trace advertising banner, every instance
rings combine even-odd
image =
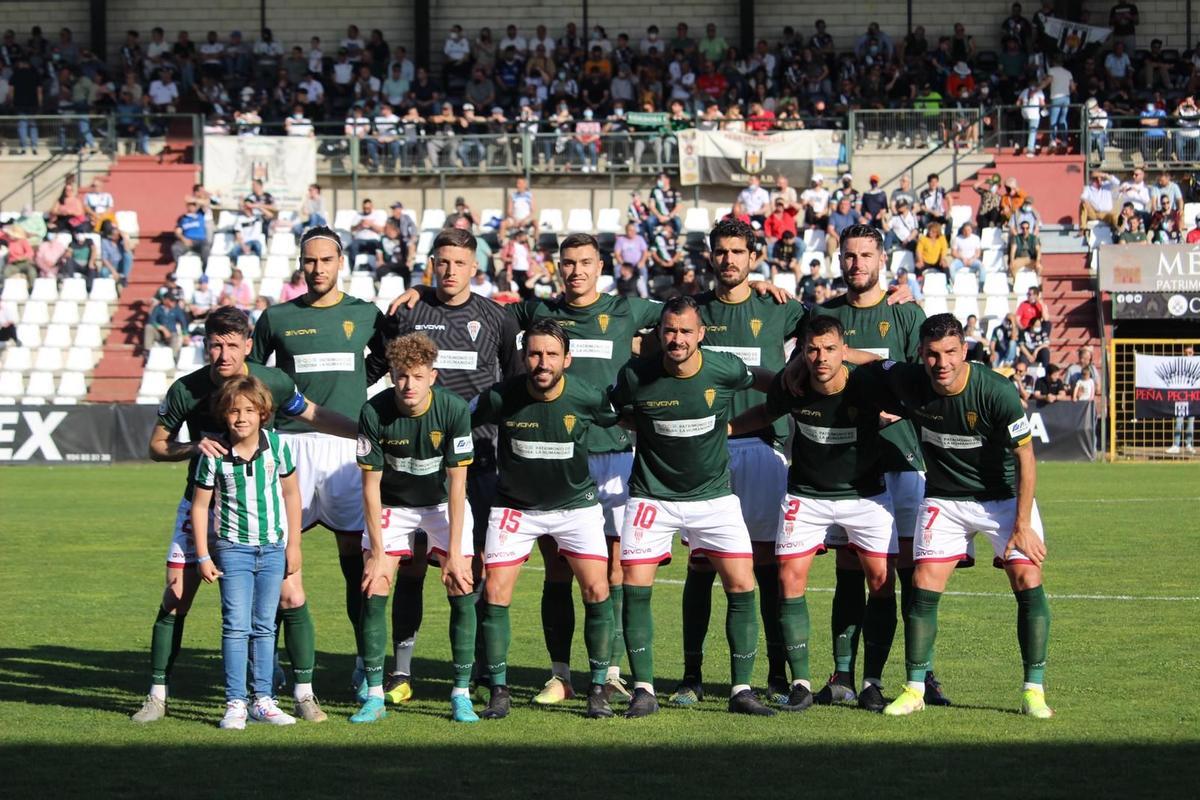
[[[1187,417],[1200,416],[1200,356],[1160,356],[1135,353],[1135,419]]]
[[[690,129],[678,131],[678,153],[681,185],[716,184],[744,187],[753,175],[760,176],[763,187],[771,188],[779,175],[786,176],[793,187],[800,191],[806,188],[814,172],[836,173],[840,144],[837,131],[824,130],[782,131],[766,133],[723,131],[703,131]]]
[[[1142,292],[1122,292],[1112,294],[1113,310],[1113,319],[1151,319],[1155,320],[1172,319],[1200,320],[1200,291],[1170,294],[1166,293]]]
[[[116,461],[141,460],[147,458],[147,444],[157,416],[157,407],[148,405],[23,406],[0,406],[0,464],[54,464],[109,463]]]
[[[1099,248],[1099,273],[1100,287],[1102,291],[1129,293],[1147,292],[1168,293],[1200,293],[1200,244],[1143,245],[1128,244],[1124,245],[1109,245]]]
[[[204,178],[206,188],[224,201],[225,206],[233,206],[250,191],[252,179],[260,179],[281,209],[297,206],[306,196],[307,186],[316,180],[316,139],[312,137],[278,136],[230,136],[206,135],[204,141]]]
[[[1095,458],[1095,406],[1090,402],[1061,401],[1030,409],[1029,417],[1036,457],[1040,460],[1067,461],[1089,461]]]

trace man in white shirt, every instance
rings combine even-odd
[[[365,42],[362,38],[356,25],[348,25],[346,38],[341,41],[340,47],[346,50],[351,60],[356,63],[360,60],[360,55],[366,46]]]
[[[760,225],[764,222],[770,201],[769,193],[762,188],[760,178],[756,175],[751,175],[749,185],[740,191],[738,198],[747,214],[749,214],[752,221],[757,221]]]
[[[322,84],[317,78],[317,73],[311,73],[307,79],[300,82],[297,88],[297,92],[305,92],[307,96],[308,105],[322,105],[324,98],[324,89]]]
[[[392,170],[399,159],[402,144],[399,138],[398,129],[400,119],[395,114],[390,104],[385,103],[380,106],[380,110],[374,119],[376,135],[365,140],[369,166],[373,169],[378,168],[380,151],[386,151],[386,160],[385,169]]]
[[[805,222],[811,227],[823,230],[828,226],[830,192],[823,185],[823,176],[819,174],[813,174],[811,181],[811,186],[802,193],[800,199],[805,208]]]
[[[314,127],[311,119],[305,116],[303,105],[298,104],[293,107],[292,112],[284,121],[285,132],[289,136],[293,136],[310,137],[314,136]]]
[[[208,31],[205,42],[201,43],[198,49],[201,59],[203,73],[219,81],[224,77],[224,65],[225,45],[219,39],[216,31]]]
[[[770,198],[772,203],[778,200],[782,200],[786,209],[790,211],[799,211],[799,205],[797,191],[792,187],[790,187],[788,179],[785,175],[780,174],[776,178],[775,190],[771,192]]]
[[[1113,193],[1119,186],[1118,181],[1109,174],[1096,170],[1092,170],[1090,181],[1081,194],[1080,217],[1080,227],[1086,239],[1089,220],[1099,220],[1110,226],[1115,233],[1118,215],[1114,202]]]
[[[890,250],[896,247],[901,247],[910,251],[914,251],[919,234],[919,225],[915,215],[907,201],[901,200],[896,203],[895,213],[889,218],[887,232],[885,239],[885,248]]]
[[[1149,189],[1144,181],[1145,175],[1144,170],[1136,167],[1133,172],[1131,180],[1121,184],[1119,189],[1118,208],[1126,203],[1130,203],[1139,216],[1143,217],[1143,224],[1147,221],[1150,211],[1151,199]]]
[[[1032,158],[1035,154],[1037,137],[1041,116],[1041,112],[1046,103],[1044,94],[1040,88],[1037,76],[1031,76],[1028,85],[1018,96],[1016,103],[1026,124],[1028,133],[1025,151],[1026,157]]]
[[[1056,54],[1051,61],[1052,65],[1049,69],[1045,78],[1039,86],[1043,89],[1049,88],[1049,127],[1056,147],[1061,143],[1065,146],[1067,139],[1067,118],[1071,95],[1075,88],[1075,83],[1072,75],[1062,64],[1062,56]]]
[[[518,176],[515,188],[510,194],[507,214],[500,227],[499,235],[503,240],[510,228],[525,228],[536,223],[534,199],[526,178]]]
[[[639,41],[639,51],[642,56],[648,55],[651,49],[656,50],[659,55],[663,55],[665,46],[663,41],[659,36],[659,30],[656,25],[652,25],[647,28],[647,35]]]
[[[514,48],[519,55],[528,51],[527,41],[524,37],[519,35],[517,25],[507,25],[505,36],[498,42],[497,53],[504,53],[510,46]]]
[[[950,281],[954,282],[955,275],[962,269],[966,268],[975,274],[981,286],[983,281],[982,270],[983,264],[980,258],[982,247],[980,237],[974,233],[971,223],[965,223],[953,241],[951,250]]]
[[[174,81],[171,73],[167,68],[159,71],[159,77],[151,83],[148,92],[152,108],[156,111],[166,113],[172,113],[179,98],[179,91],[178,86]]]
[[[1133,92],[1132,76],[1133,68],[1131,58],[1125,51],[1125,46],[1123,42],[1117,41],[1112,52],[1106,56],[1103,63],[1105,72],[1107,76],[1110,91],[1114,91],[1118,88],[1124,88]]]
[[[555,51],[556,43],[553,37],[549,36],[545,25],[538,25],[536,28],[536,35],[528,41],[528,50],[531,55],[535,53],[536,49],[539,44],[543,46],[545,54],[552,57]]]
[[[454,80],[465,82],[468,76],[470,68],[471,45],[469,39],[463,36],[462,25],[454,24],[451,29],[444,43],[443,50],[446,59],[443,66],[447,82]]]
[[[1108,142],[1107,132],[1109,125],[1109,116],[1107,111],[1101,106],[1095,97],[1089,97],[1085,104],[1085,111],[1087,128],[1091,153],[1095,156],[1097,163],[1103,163]]]
[[[307,55],[308,65],[309,72],[314,73],[318,75],[322,73],[324,68],[324,54],[321,45],[320,37],[314,35],[310,40],[310,48]]]
[[[347,249],[347,256],[353,270],[358,254],[374,254],[379,247],[383,231],[387,221],[387,213],[381,209],[375,209],[372,200],[368,198],[362,201],[362,209],[351,229],[353,238]]]

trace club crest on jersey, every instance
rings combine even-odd
[[[974,411],[966,411],[966,418],[967,424],[969,429],[973,431],[975,429],[978,418],[978,414]]]
[[[704,398],[709,408],[711,408],[715,400],[717,392],[714,388],[706,388],[704,391]]]
[[[749,324],[753,337],[757,338],[762,330],[763,324],[762,320],[758,319],[751,319]]]
[[[575,415],[567,414],[563,418],[564,425],[568,434],[571,434],[576,423],[577,419]]]
[[[346,319],[342,324],[342,328],[347,339],[348,340],[352,338],[355,328],[355,322]]]
[[[435,449],[440,449],[443,438],[443,432],[439,431],[432,431],[430,434],[430,439]]]
[[[482,326],[480,322],[476,320],[471,320],[465,325],[472,341],[475,342],[480,332]]]
[[[882,321],[878,323],[879,337],[886,337],[889,331],[891,326],[890,322],[886,321]]]
[[[597,316],[597,320],[601,333],[606,333],[610,320],[610,316],[602,313]]]

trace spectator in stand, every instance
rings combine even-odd
[[[517,227],[500,252],[500,257],[503,265],[507,288],[518,292],[526,299],[531,294],[530,289],[526,285],[531,263],[533,259],[533,253],[529,243],[528,232],[525,227]]]
[[[920,228],[919,223],[908,202],[901,200],[898,204],[895,212],[888,221],[888,227],[885,237],[885,248],[889,250],[899,248],[915,253]]]
[[[361,210],[351,227],[353,237],[347,249],[347,256],[352,269],[356,263],[358,256],[364,254],[374,254],[379,247],[387,215],[382,209],[376,209],[371,199],[367,198],[362,201]]]
[[[8,247],[7,261],[4,265],[2,277],[6,279],[20,275],[24,276],[31,288],[39,274],[35,262],[35,249],[24,230],[18,225],[8,225],[0,236],[0,242]]]
[[[464,36],[461,25],[455,24],[451,28],[443,46],[443,54],[445,58],[443,64],[443,80],[449,90],[453,86],[461,86],[467,82],[471,67],[471,44],[468,38]]]
[[[1076,85],[1072,75],[1063,65],[1062,55],[1055,54],[1051,59],[1051,66],[1038,87],[1042,90],[1049,89],[1049,125],[1052,142],[1051,147],[1065,149],[1068,145],[1068,129],[1067,120],[1070,101]]]
[[[717,26],[713,23],[707,23],[705,34],[696,47],[705,60],[718,65],[725,56],[729,48],[726,40],[717,34]]]
[[[262,180],[256,178],[252,183],[252,188],[250,194],[246,195],[243,201],[258,222],[263,234],[268,234],[270,226],[278,215],[278,208],[272,195],[265,190]]]
[[[510,237],[510,230],[514,228],[524,229],[536,224],[536,207],[534,197],[528,185],[526,177],[517,177],[514,190],[510,191],[506,216],[502,221],[498,233],[500,238],[507,242]]]
[[[1049,318],[1046,307],[1042,299],[1041,289],[1035,285],[1027,290],[1026,299],[1019,303],[1015,313],[1015,319],[1020,330],[1024,331],[1035,323],[1048,322]]]
[[[937,173],[930,173],[927,177],[927,185],[919,194],[918,212],[922,225],[927,226],[932,222],[937,222],[944,226],[948,220],[949,211],[948,202],[945,190],[940,185],[940,178]]]
[[[1186,243],[1191,244],[1195,244],[1200,243],[1200,215],[1197,215],[1193,222],[1194,227],[1187,233],[1186,239]]]
[[[1000,200],[1001,217],[1005,226],[1010,228],[1010,223],[1013,217],[1026,201],[1026,193],[1019,187],[1017,179],[1011,175],[1005,182],[1005,187]]]
[[[328,216],[324,206],[320,185],[315,183],[308,186],[307,193],[297,212],[297,222],[292,229],[292,234],[298,237],[308,228],[327,225]]]
[[[202,273],[197,282],[197,286],[188,303],[188,314],[192,322],[203,322],[212,310],[218,306],[218,296],[210,289],[210,278]]]
[[[928,224],[924,234],[919,237],[916,247],[915,272],[919,280],[923,281],[925,273],[930,270],[946,272],[949,266],[949,255],[947,243],[942,231],[942,224],[935,221]]]
[[[1113,49],[1105,58],[1103,63],[1109,91],[1114,92],[1121,88],[1131,92],[1134,90],[1132,79],[1134,71],[1133,64],[1123,42],[1117,41]]]
[[[826,232],[826,249],[831,258],[833,254],[837,252],[840,244],[842,233],[848,228],[865,222],[864,218],[853,208],[851,196],[845,195],[839,200],[829,218],[830,222]]]
[[[496,288],[489,275],[482,271],[476,271],[472,276],[469,287],[471,292],[482,297],[491,298],[496,292]]]
[[[816,304],[817,287],[827,286],[827,281],[821,276],[822,262],[820,258],[812,258],[809,263],[809,273],[798,280],[796,293],[803,303],[810,305]]]
[[[680,247],[673,226],[665,225],[659,228],[650,252],[651,296],[661,295],[663,281],[657,280],[670,275],[669,283],[674,283],[674,276],[682,269],[685,259],[684,249]]]
[[[1164,194],[1157,198],[1158,206],[1152,214],[1147,236],[1152,244],[1162,244],[1179,242],[1181,238],[1181,230],[1180,225],[1182,217],[1181,209],[1172,207],[1170,197]]]
[[[794,215],[798,214],[801,208],[796,190],[790,186],[789,181],[786,175],[780,174],[776,176],[775,188],[770,194],[772,204],[777,200],[782,200],[786,208]]]
[[[1010,380],[1016,389],[1023,407],[1027,408],[1032,395],[1036,381],[1033,374],[1029,372],[1027,362],[1018,359],[1013,366],[1013,370]]]
[[[618,267],[628,265],[632,268],[635,275],[645,276],[649,256],[649,247],[644,237],[639,234],[637,225],[631,221],[625,224],[624,233],[614,239],[613,258]]]
[[[1022,7],[1020,3],[1013,3],[1011,7],[1011,15],[1000,25],[1003,36],[1015,40],[1022,51],[1029,51],[1033,40],[1033,28],[1030,22],[1022,16]]]
[[[173,291],[160,291],[158,302],[150,312],[144,327],[143,336],[143,349],[148,354],[155,345],[161,344],[170,346],[176,359],[187,335],[188,321],[186,314],[179,305],[179,298]]]
[[[1089,97],[1085,103],[1086,125],[1089,138],[1089,145],[1091,152],[1095,154],[1097,163],[1103,163],[1105,159],[1105,150],[1108,144],[1108,137],[1109,117],[1108,113],[1099,103],[1096,97]]]
[[[178,218],[174,231],[175,240],[171,245],[172,256],[177,262],[182,255],[188,253],[194,253],[199,254],[202,260],[207,261],[209,250],[206,221],[204,212],[200,210],[200,205],[197,198],[188,196],[185,200],[185,213]]]
[[[800,277],[800,259],[803,255],[803,247],[797,247],[796,233],[794,229],[785,229],[777,241],[771,245],[769,263],[771,278],[782,272],[791,272],[799,281]]]
[[[995,369],[1012,367],[1016,361],[1019,354],[1020,331],[1013,314],[1009,313],[993,332],[991,340],[991,366]]]
[[[1093,381],[1092,393],[1094,395],[1101,384],[1099,371],[1094,363],[1094,355],[1091,347],[1078,347],[1077,354],[1077,362],[1069,366],[1066,371],[1066,379],[1069,389],[1074,390],[1077,382],[1083,379],[1089,379]]]
[[[303,271],[298,269],[291,274],[289,279],[283,286],[277,302],[283,303],[302,296],[307,293],[307,287]]]
[[[952,284],[958,272],[964,268],[974,273],[981,286],[983,282],[983,264],[980,257],[982,252],[982,244],[979,236],[975,234],[970,223],[964,223],[953,240],[950,256],[949,278]]]
[[[1175,156],[1179,161],[1192,162],[1200,160],[1200,108],[1192,95],[1187,95],[1177,107],[1174,114],[1178,128],[1174,135]],[[1193,70],[1194,80],[1200,80],[1200,66],[1195,66]],[[1196,47],[1193,57],[1200,61],[1200,46]]]
[[[1181,453],[1181,445],[1185,446],[1188,455],[1195,455],[1196,451],[1194,444],[1195,440],[1195,416],[1179,416],[1174,417],[1172,445],[1165,451],[1169,454],[1174,455]],[[1182,355],[1188,358],[1195,357],[1194,346],[1188,345],[1184,347]]]
[[[100,267],[99,273],[101,277],[115,277],[122,286],[128,283],[128,279],[133,263],[132,249],[121,230],[111,221],[105,220],[99,227],[101,238]]]
[[[1111,7],[1109,17],[1109,26],[1113,29],[1114,49],[1118,46],[1130,51],[1136,51],[1136,28],[1140,21],[1137,5],[1131,2],[1118,2]]]
[[[1142,157],[1147,161],[1160,161],[1166,159],[1167,133],[1165,127],[1166,111],[1152,100],[1145,104],[1144,108],[1139,115],[1139,122],[1143,131],[1141,143],[1141,149]]]
[[[1162,207],[1162,201],[1164,197],[1169,199],[1171,212],[1182,212],[1183,204],[1183,196],[1179,185],[1172,180],[1170,174],[1164,171],[1159,173],[1154,185],[1150,187],[1151,199],[1151,207],[1156,211]]]
[[[757,222],[760,226],[764,223],[770,208],[770,199],[769,194],[761,185],[761,180],[758,175],[751,175],[747,186],[739,192],[738,198],[746,212],[751,218],[752,222]]]
[[[647,294],[637,273],[629,264],[622,264],[619,268],[616,280],[616,291],[619,296],[628,297],[646,297]]]
[[[829,212],[830,194],[823,184],[823,177],[819,174],[814,174],[811,179],[811,186],[801,194],[801,202],[805,209],[805,224],[812,228],[825,231],[829,224]]]
[[[1135,215],[1128,218],[1128,227],[1121,231],[1117,237],[1117,243],[1122,244],[1135,244],[1146,245],[1150,243],[1147,232],[1142,225],[1142,220],[1140,216]]]
[[[763,231],[768,245],[774,245],[785,233],[790,232],[794,238],[797,233],[795,213],[788,208],[782,198],[777,198],[774,202],[773,212],[763,221]]]
[[[1049,323],[1043,321],[1039,323],[1035,323],[1023,329],[1019,346],[1019,359],[1029,364],[1041,364],[1043,374],[1047,373],[1050,362],[1050,328]]]
[[[671,227],[676,235],[682,230],[682,220],[680,214],[680,197],[678,192],[672,189],[670,178],[666,173],[660,173],[651,194],[649,206],[650,215],[647,225],[647,237],[649,241],[655,235],[658,228],[665,227]]]
[[[1109,174],[1096,169],[1091,172],[1089,183],[1082,192],[1079,215],[1080,219],[1079,225],[1086,241],[1088,237],[1088,222],[1094,220],[1102,221],[1116,232],[1118,212],[1114,206],[1114,193],[1119,185],[1118,181]]]
[[[389,216],[385,225],[379,248],[374,252],[374,261],[365,263],[362,267],[370,271],[373,266],[373,278],[380,281],[386,274],[395,274],[401,277],[407,286],[411,281],[411,272],[408,266],[408,244],[402,234],[399,221]]]
[[[1061,376],[1061,370],[1058,365],[1051,363],[1045,367],[1046,375],[1036,381],[1033,395],[1039,407],[1059,401],[1071,400],[1071,396]]]
[[[911,186],[911,180],[907,173],[901,176],[898,187],[892,191],[889,204],[892,213],[898,213],[898,207],[901,202],[905,203],[910,210],[915,209],[917,198]]]
[[[1016,232],[1009,235],[1009,269],[1011,279],[1015,281],[1018,272],[1023,269],[1031,269],[1036,273],[1040,283],[1042,275],[1042,265],[1040,259],[1041,252],[1040,239],[1031,229],[1031,223],[1027,220],[1022,220]]]
[[[1037,138],[1042,112],[1046,105],[1046,98],[1040,87],[1036,74],[1029,76],[1026,88],[1021,91],[1016,100],[1016,105],[1019,109],[1027,130],[1026,143],[1024,149],[1025,156],[1032,159],[1035,155],[1037,150]],[[1021,153],[1021,147],[1016,147],[1013,155]]]
[[[579,162],[581,171],[585,173],[598,171],[599,152],[601,137],[601,123],[595,120],[593,108],[584,108],[582,119],[576,122],[574,136],[571,143],[576,158]]]
[[[1121,205],[1130,204],[1137,215],[1142,218],[1143,223],[1147,222],[1150,214],[1151,204],[1150,188],[1145,184],[1145,171],[1141,168],[1134,168],[1131,179],[1122,183],[1119,188],[1118,195],[1118,201]]]
[[[234,268],[231,273],[229,281],[223,286],[219,301],[221,305],[233,305],[243,311],[248,312],[252,309],[255,297],[251,284],[244,279],[244,275],[240,269]]]
[[[1028,222],[1032,233],[1040,236],[1042,224],[1041,216],[1034,207],[1034,197],[1026,195],[1020,207],[1013,214],[1009,223],[1009,234],[1019,231],[1021,223]]]
[[[886,191],[880,188],[880,176],[872,173],[869,177],[870,188],[862,194],[860,204],[862,215],[866,222],[876,228],[882,230],[887,220],[889,203]]]

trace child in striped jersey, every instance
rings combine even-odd
[[[197,467],[192,523],[199,573],[207,584],[219,580],[222,610],[222,647],[226,692],[226,713],[219,726],[224,729],[244,729],[247,719],[277,725],[295,724],[295,718],[281,711],[272,695],[276,614],[283,577],[301,570],[300,497],[292,450],[272,431],[264,429],[273,412],[270,392],[260,380],[247,374],[227,380],[214,397],[215,416],[227,425],[229,449],[224,457],[203,456]],[[246,679],[248,662],[252,663],[254,704],[248,709]]]

